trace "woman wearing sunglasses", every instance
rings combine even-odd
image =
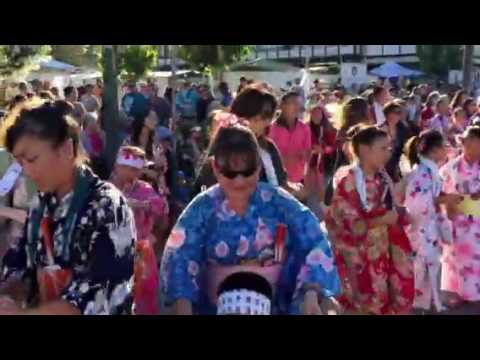
[[[219,287],[228,276],[240,272],[255,273],[267,279],[272,286],[274,294],[272,314],[318,314],[327,312],[324,307],[335,307],[333,297],[339,294],[339,279],[328,241],[322,232],[318,221],[312,212],[281,188],[265,183],[259,183],[261,164],[258,143],[252,131],[240,124],[219,129],[212,147],[212,155],[209,161],[218,183],[195,198],[180,217],[168,239],[161,266],[162,297],[166,305],[174,305],[176,314],[216,314]]]

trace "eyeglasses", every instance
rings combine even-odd
[[[232,180],[239,176],[241,176],[245,178],[249,178],[250,177],[256,172],[257,168],[253,166],[244,170],[240,171],[236,171],[224,169],[220,169],[219,172],[225,177]]]

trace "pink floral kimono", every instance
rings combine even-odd
[[[442,270],[441,289],[458,294],[461,298],[467,301],[480,301],[480,217],[462,214],[460,213],[452,223],[453,227],[453,244],[445,247],[444,255],[442,261]],[[480,165],[477,163],[470,165],[462,155],[448,162],[439,172],[444,180],[443,188],[446,193],[458,193],[467,195],[480,191]]]
[[[153,246],[155,242],[155,238],[152,233],[155,219],[168,213],[168,206],[165,198],[156,193],[151,185],[143,181],[138,180],[131,189],[125,192],[125,196],[129,199],[141,201],[149,201],[151,206],[149,210],[133,209],[137,231],[137,236],[135,266],[135,281],[134,296],[135,302],[134,313],[137,315],[155,315],[159,314],[159,301],[158,297],[159,287],[159,282],[158,265]]]
[[[430,310],[432,301],[437,311],[443,311],[439,293],[440,281],[441,256],[443,244],[451,242],[451,223],[434,203],[435,198],[439,196],[442,190],[442,181],[439,174],[439,168],[435,163],[428,159],[421,158],[420,164],[416,166],[408,178],[405,199],[405,206],[413,219],[413,223],[407,227],[407,233],[411,243],[414,254],[415,297],[414,304],[415,308]]]

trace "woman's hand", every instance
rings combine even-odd
[[[462,202],[464,198],[462,195],[458,194],[445,194],[443,195],[442,196],[442,203],[448,206],[457,206]],[[472,194],[471,197],[474,201],[480,199],[480,193],[475,193],[477,194]],[[474,196],[478,196],[475,199]]]
[[[144,169],[143,172],[144,175],[153,180],[154,180],[158,177],[158,173],[154,170],[150,169]]]
[[[398,213],[394,210],[392,210],[388,212],[383,216],[381,218],[381,223],[384,225],[392,225],[397,223],[399,218],[398,215]]]
[[[3,295],[5,296],[0,296],[0,315],[18,315],[22,313],[23,309],[19,306],[17,304],[11,297],[7,296]]]
[[[322,311],[319,304],[317,292],[313,290],[308,290],[305,294],[304,298],[303,309],[303,314],[306,315],[323,315]]]
[[[312,154],[320,154],[318,155],[322,154],[322,146],[320,145],[314,145],[312,150]]]
[[[141,201],[133,199],[128,199],[128,203],[131,208],[134,209],[148,209],[150,206],[150,202],[148,201]]]
[[[185,299],[178,299],[175,303],[174,305],[175,309],[175,314],[178,315],[193,315],[192,307],[192,303],[189,300]]]
[[[343,310],[342,307],[338,301],[333,297],[327,297],[322,300],[320,307],[323,313],[327,315],[338,315],[342,314]]]
[[[471,199],[477,201],[475,200],[479,200],[480,198],[480,191],[475,193],[474,193],[470,195]]]

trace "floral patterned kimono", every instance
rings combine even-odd
[[[159,217],[168,214],[168,205],[166,199],[160,196],[149,183],[139,180],[128,190],[123,194],[129,199],[134,199],[140,201],[149,201],[151,206],[149,210],[137,209],[133,210],[137,232],[135,272],[135,287],[134,291],[135,303],[135,314],[142,315],[157,315],[159,312],[159,304],[158,293],[159,285],[158,264],[153,246],[156,241],[153,231],[154,222]]]
[[[282,189],[265,183],[259,183],[245,215],[241,217],[231,210],[223,192],[218,184],[197,196],[180,217],[169,238],[164,253],[161,268],[161,278],[163,298],[168,305],[181,298],[191,300],[195,314],[216,314],[216,304],[208,294],[210,271],[216,267],[228,268],[236,266],[256,266],[263,269],[273,266],[276,255],[277,235],[280,224],[287,230],[284,246],[285,256],[278,257],[281,270],[278,281],[274,286],[274,314],[298,314],[305,290],[314,289],[324,296],[337,296],[340,291],[340,283],[330,246],[313,213]]]
[[[439,290],[442,244],[451,242],[451,223],[434,203],[435,198],[439,196],[442,190],[442,181],[439,174],[439,167],[429,159],[420,158],[420,164],[416,166],[409,176],[406,191],[405,206],[415,221],[407,228],[409,238],[414,251],[415,297],[414,307],[429,310],[433,302],[437,311],[442,311],[443,307],[440,300]]]
[[[332,203],[327,214],[326,224],[332,239],[337,264],[342,283],[343,297],[340,299],[347,311],[363,314],[396,314],[410,311],[413,301],[413,265],[410,258],[412,253],[410,245],[402,227],[407,224],[404,215],[399,214],[399,225],[371,227],[370,219],[384,215],[390,208],[387,204],[387,198],[391,198],[391,185],[385,173],[377,174],[373,179],[365,178],[359,166],[353,165],[349,167],[343,167],[334,180],[335,188]]]
[[[29,306],[62,299],[80,310],[83,315],[107,315],[130,314],[132,309],[132,297],[135,227],[132,213],[125,199],[117,189],[110,184],[102,181],[86,167],[81,167],[78,172],[74,190],[60,199],[49,193],[40,193],[33,200],[22,237],[11,247],[2,260],[1,282],[16,279],[22,279],[30,290]]]
[[[457,294],[466,301],[480,301],[480,217],[462,214],[460,213],[452,223],[453,229],[453,244],[445,248],[444,255],[442,262],[442,270],[441,289],[452,292]],[[450,161],[440,170],[440,174],[444,180],[443,190],[447,193],[471,194],[480,191],[480,167],[478,163],[470,165],[462,155]]]

